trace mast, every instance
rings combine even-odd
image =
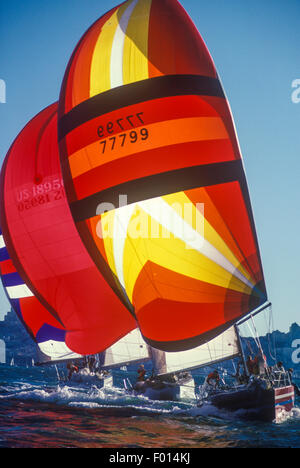
[[[245,356],[242,344],[241,339],[239,332],[238,325],[236,324],[235,323],[234,328],[236,333],[238,349],[239,349],[243,364],[245,373],[248,377],[249,376],[249,372],[247,367],[246,362]]]
[[[166,356],[165,352],[154,348],[149,346],[153,367],[154,370],[157,375],[163,374],[167,374],[168,373],[166,360]]]

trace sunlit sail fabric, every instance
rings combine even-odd
[[[70,208],[78,230],[99,270],[103,272],[103,262],[109,266],[110,273],[105,269],[105,276],[110,285],[116,284],[119,297],[132,306],[145,340],[154,347],[168,351],[189,349],[217,336],[242,316],[266,301],[266,291],[250,201],[242,160],[230,109],[208,50],[194,25],[177,0],[129,0],[107,13],[92,25],[76,47],[65,74],[59,102],[59,144],[63,175]]]
[[[133,364],[150,361],[151,357],[149,352],[149,348],[143,339],[138,329],[135,329],[109,348],[103,353],[104,355],[102,367],[103,369],[116,367],[120,367],[124,365]]]
[[[153,349],[153,361],[155,373],[159,375],[174,373],[182,371],[196,369],[228,360],[240,356],[240,352],[238,340],[234,326],[224,332],[207,343],[206,343],[189,350],[178,352],[166,352],[158,351]]]
[[[24,282],[15,267],[9,255],[1,230],[0,231],[0,272],[2,284],[10,304],[30,336],[38,346],[40,359],[48,361],[55,361],[63,359],[74,359],[80,356],[72,352],[65,344],[65,337],[66,333],[63,327],[47,310],[36,298]]]
[[[136,328],[135,320],[108,285],[87,252],[76,230],[66,199],[60,168],[57,139],[57,104],[52,104],[30,121],[18,136],[10,149],[3,166],[1,176],[1,225],[8,250],[15,265],[28,287],[40,302],[66,330],[65,343],[74,352],[81,354],[91,354],[102,351]]]

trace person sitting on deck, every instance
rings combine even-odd
[[[95,370],[96,360],[94,356],[90,356],[88,359],[87,364],[90,371],[91,372],[93,372]]]
[[[281,372],[285,372],[285,370],[282,362],[280,361],[279,360],[276,364],[275,368],[273,369]]]
[[[266,356],[260,352],[259,353],[255,358],[255,365],[254,370],[256,373],[256,375],[264,376],[266,373],[267,367],[267,363]]]
[[[138,382],[145,381],[146,370],[144,369],[144,365],[140,365],[140,368],[139,366],[137,373],[138,371],[138,376],[137,380]]]
[[[69,371],[68,375],[68,379],[70,380],[74,372],[78,373],[79,371],[79,367],[74,364],[75,363],[71,363],[73,362],[67,364],[67,368]]]
[[[247,368],[250,375],[253,375],[254,373],[255,364],[255,360],[253,360],[252,355],[249,355],[246,362]]]
[[[209,374],[206,379],[206,383],[211,386],[215,388],[219,385],[220,379],[220,378],[219,374],[217,370],[215,370]]]

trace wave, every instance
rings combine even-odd
[[[95,385],[90,386],[77,384],[73,385],[69,382],[65,383],[53,384],[48,380],[31,382],[20,379],[16,381],[5,384],[0,383],[0,400],[10,399],[29,402],[32,401],[43,404],[62,406],[72,409],[99,410],[113,414],[132,416],[144,414],[151,416],[161,415],[184,418],[190,418],[199,421],[203,419],[218,419],[230,421],[235,421],[244,417],[243,411],[231,412],[218,409],[212,405],[206,404],[201,407],[197,407],[196,400],[186,400],[178,402],[162,401],[153,401],[141,395],[137,396],[129,395],[124,388],[113,386],[107,386],[100,388]],[[300,407],[296,406],[291,413],[283,413],[279,423],[300,420]]]
[[[143,396],[136,396],[128,395],[123,388],[112,387],[100,388],[94,386],[90,387],[77,385],[76,387],[66,384],[62,384],[51,387],[44,387],[27,384],[22,384],[17,388],[7,387],[4,394],[0,395],[0,400],[15,399],[22,401],[32,401],[69,407],[73,409],[80,408],[89,409],[93,410],[98,409],[114,412],[116,410],[124,414],[134,413],[161,414],[170,414],[183,411],[186,408],[190,408],[189,404],[181,402],[159,402],[150,400]]]

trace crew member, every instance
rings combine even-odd
[[[284,372],[285,372],[285,370],[282,362],[280,361],[279,361],[276,363],[275,370],[279,371]]]
[[[78,373],[79,371],[79,370],[78,366],[71,362],[67,364],[67,368],[69,371],[68,375],[68,379],[72,379],[71,378],[74,372]]]
[[[220,378],[219,374],[217,370],[215,370],[209,374],[206,379],[206,383],[211,386],[215,388],[219,385],[220,379]]]
[[[266,356],[260,352],[259,353],[254,360],[255,362],[254,373],[261,376],[265,374],[267,369],[267,363]]]
[[[138,377],[137,381],[144,381],[145,379],[146,370],[144,369],[144,365],[140,365],[140,368],[139,366],[137,373],[138,371]]]
[[[255,362],[252,357],[252,355],[249,355],[246,362],[247,368],[250,375],[253,375],[254,373]]]
[[[231,376],[235,378],[235,379],[238,384],[244,384],[248,382],[248,379],[246,374],[245,373],[241,373],[240,368],[242,364],[242,362],[239,362],[237,366],[237,370],[235,374]]]
[[[93,372],[96,362],[96,360],[94,356],[90,356],[88,359],[88,367],[91,373],[92,372]]]

